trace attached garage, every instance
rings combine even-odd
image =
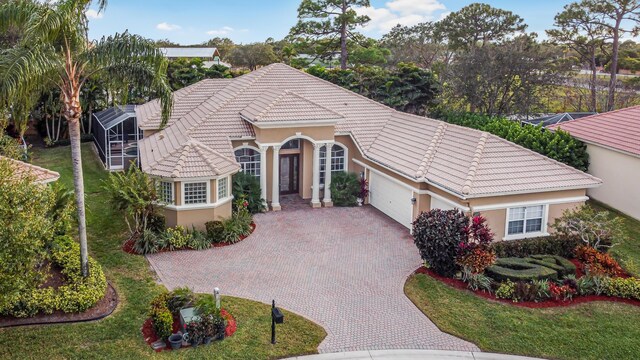
[[[413,193],[409,188],[398,183],[383,175],[370,171],[369,182],[369,203],[410,230],[412,226],[413,216],[413,207],[411,201]]]

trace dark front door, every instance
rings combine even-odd
[[[287,154],[285,155],[280,155],[280,194],[288,194],[297,193],[299,189],[299,154]]]

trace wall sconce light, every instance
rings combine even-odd
[[[417,201],[418,200],[414,197],[412,197],[411,200],[412,205],[415,205]]]
[[[360,172],[360,177],[361,179],[365,177],[365,173],[364,172]]]

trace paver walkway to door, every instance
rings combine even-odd
[[[355,208],[315,208],[291,206],[288,210],[255,215],[257,227],[251,236],[236,245],[200,251],[168,252],[147,256],[163,284],[170,289],[186,285],[198,292],[213,292],[214,287],[219,287],[222,293],[269,303],[274,299],[279,306],[304,316],[324,327],[328,334],[319,347],[320,352],[391,349],[425,349],[479,351],[473,344],[442,332],[404,295],[403,286],[408,275],[420,265],[421,261],[412,239],[405,228],[370,206]]]

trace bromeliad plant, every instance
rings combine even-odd
[[[112,86],[125,89],[132,85],[150,89],[160,100],[162,112],[162,126],[169,119],[172,105],[172,92],[166,80],[167,61],[153,41],[126,32],[103,38],[97,41],[90,41],[87,35],[88,23],[86,12],[94,2],[99,12],[105,11],[107,0],[77,0],[41,1],[17,0],[3,3],[0,7],[0,32],[12,28],[17,29],[21,35],[18,45],[3,51],[0,57],[0,113],[14,103],[23,104],[39,89],[56,86],[61,92],[62,113],[67,122],[69,132],[80,245],[82,276],[89,276],[85,210],[85,200],[80,141],[81,137],[80,122],[82,114],[81,89],[92,76],[101,75],[110,80]]]

